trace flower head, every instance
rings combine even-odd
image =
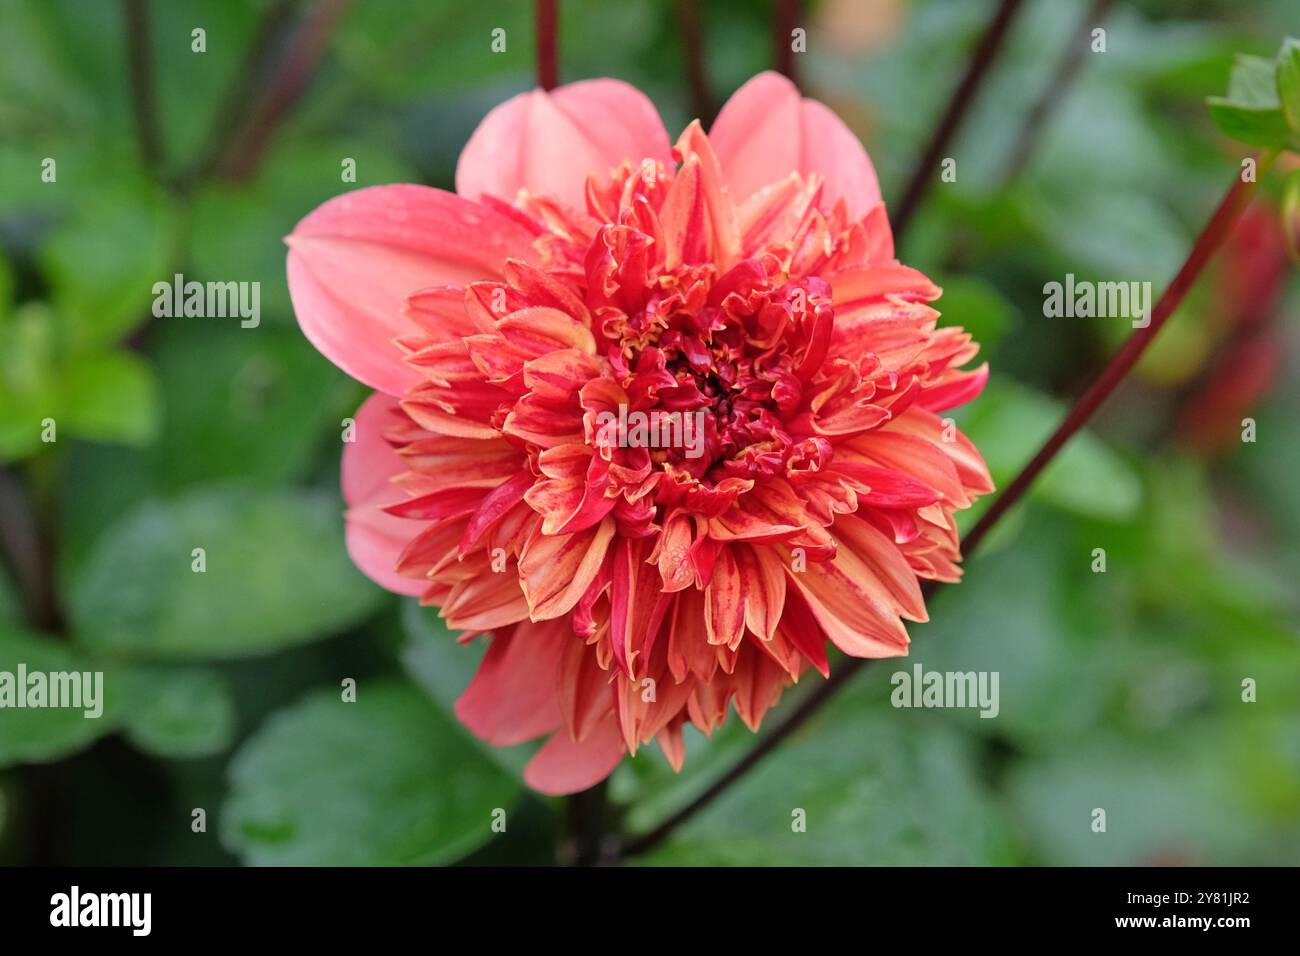
[[[927,619],[918,580],[956,580],[960,555],[953,514],[993,487],[979,453],[940,413],[979,394],[987,369],[961,370],[978,349],[958,327],[936,328],[938,287],[897,260],[874,171],[861,145],[834,115],[774,74],[756,76],[729,101],[708,135],[693,122],[672,147],[654,109],[639,92],[615,80],[596,80],[518,96],[490,112],[465,148],[457,170],[457,195],[413,185],[366,188],[329,201],[303,220],[289,238],[289,286],[303,331],[326,356],[377,392],[357,412],[357,439],[343,455],[349,550],[358,566],[383,586],[438,607],[449,626],[491,643],[456,712],[474,733],[501,746],[550,735],[525,772],[530,785],[552,794],[586,788],[653,739],[674,768],[682,764],[685,723],[709,734],[733,709],[750,728],[809,667],[828,674],[827,640],[849,656],[888,657],[907,653],[906,621]]]

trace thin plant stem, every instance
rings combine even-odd
[[[1050,79],[1023,122],[1004,168],[1001,182],[1004,186],[1016,178],[1026,165],[1041,135],[1049,115],[1063,100],[1069,88],[1079,73],[1088,50],[1088,41],[1092,30],[1104,20],[1115,0],[1093,0],[1069,40],[1065,55],[1059,61]]]
[[[155,178],[162,181],[164,158],[158,120],[152,57],[152,24],[147,0],[123,0],[123,10],[125,23],[129,82],[135,126],[142,159]]]
[[[799,0],[776,0],[776,14],[773,21],[773,38],[776,69],[798,86],[799,80],[792,34],[794,29],[799,26],[802,5]]]
[[[266,93],[250,112],[244,127],[232,141],[220,165],[220,170],[229,178],[236,181],[245,181],[253,177],[264,158],[274,133],[309,86],[326,51],[331,36],[352,0],[320,0],[307,14],[291,40],[288,49],[268,82]]]
[[[19,475],[9,467],[0,467],[0,548],[22,596],[28,620],[33,628],[51,635],[61,635],[66,629],[57,597],[54,550],[54,522],[49,510],[33,499],[41,497],[39,493],[29,493]],[[46,466],[38,460],[31,463],[33,469]],[[47,496],[54,493],[47,489]]]
[[[283,33],[293,17],[298,0],[274,0],[263,13],[232,83],[217,107],[194,168],[182,185],[188,188],[211,176],[222,160],[226,144],[238,130],[240,117],[244,114],[256,93],[258,81],[267,74],[269,62]]]
[[[714,107],[708,83],[707,71],[704,59],[700,19],[697,0],[676,0],[674,4],[678,30],[682,40],[687,82],[690,92],[693,114],[704,124],[709,125],[713,119]]]
[[[572,795],[568,799],[568,837],[561,850],[562,861],[573,866],[593,866],[610,862],[610,848],[607,844],[606,827],[609,810],[608,791],[608,778],[586,790]]]
[[[537,85],[544,90],[554,89],[558,84],[558,21],[557,0],[536,0],[536,67]]]
[[[955,90],[928,144],[918,160],[898,206],[890,212],[896,239],[905,231],[933,181],[935,170],[943,158],[985,79],[1022,4],[1022,0],[1001,0],[998,9],[979,40],[965,73]]]

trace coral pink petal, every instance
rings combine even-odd
[[[404,425],[409,431],[409,421],[400,410],[397,400],[382,393],[374,393],[361,404],[353,416],[353,441],[344,442],[341,469],[342,496],[349,507],[356,507],[384,494],[396,502],[407,497],[391,484],[391,478],[408,469],[400,457],[384,437],[385,430]],[[408,530],[412,527],[409,522],[405,524]]]
[[[625,753],[625,747],[619,723],[611,711],[609,716],[598,724],[581,743],[575,742],[565,729],[553,735],[526,766],[523,779],[531,787],[543,793],[558,796],[582,791],[600,782],[612,772]]]
[[[356,441],[344,444],[341,471],[342,492],[349,509],[346,515],[346,541],[349,554],[359,569],[380,586],[399,594],[419,595],[429,582],[399,576],[394,569],[398,557],[410,541],[418,524],[390,515],[382,510],[385,506],[406,500],[407,495],[389,480],[407,468],[382,436],[385,429],[402,421],[396,401],[388,395],[375,393],[363,403],[354,415]]]
[[[410,542],[411,522],[385,514],[377,505],[350,510],[346,517],[346,542],[349,555],[358,568],[375,583],[394,593],[409,596],[419,596],[427,589],[428,581],[400,576],[393,569],[397,558]]]
[[[418,289],[495,277],[508,257],[528,258],[532,236],[513,219],[444,191],[416,185],[390,185],[357,190],[329,200],[300,221],[286,241],[290,248],[287,269],[291,300],[304,334],[323,354],[349,375],[380,391],[398,395],[421,380],[418,374],[403,363],[401,351],[391,340],[417,328],[403,313],[407,298]]]
[[[860,141],[833,112],[819,102],[802,98],[794,84],[779,74],[767,72],[752,78],[727,101],[708,134],[729,184],[733,200],[739,205],[760,189],[785,179],[793,169],[803,174],[816,173],[824,179],[823,208],[829,208],[843,198],[851,220],[863,217],[882,198],[875,171]]]
[[[486,195],[513,202],[520,188],[535,194],[551,194],[572,208],[585,209],[585,182],[591,174],[605,175],[626,160],[635,165],[648,157],[668,164],[671,160],[670,141],[653,104],[639,90],[614,79],[595,79],[563,86],[549,93],[538,89],[518,95],[492,110],[477,128],[461,154],[456,171],[456,191],[466,199],[477,200]]]
[[[495,745],[504,746],[519,744],[559,728],[562,722],[558,693],[561,656],[574,636],[567,620],[536,625],[524,623],[495,637],[475,676],[455,705],[457,716],[477,736]]]

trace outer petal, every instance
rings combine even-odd
[[[648,157],[668,164],[671,159],[669,138],[652,103],[634,87],[614,79],[593,79],[564,86],[548,93],[538,89],[516,96],[492,110],[474,132],[458,160],[456,186],[459,195],[475,201],[488,194],[512,203],[520,189],[554,196],[571,207],[585,209],[585,182],[592,173],[603,174],[627,160],[636,165]]]
[[[408,499],[406,493],[389,479],[407,470],[407,466],[383,437],[384,430],[402,420],[396,401],[386,394],[377,393],[370,396],[355,413],[356,441],[344,445],[341,468],[342,493],[349,509],[346,514],[346,541],[349,554],[359,569],[379,585],[396,593],[415,596],[423,592],[428,582],[399,576],[394,569],[400,554],[421,529],[420,523],[386,514],[384,507]]]
[[[792,171],[817,174],[824,179],[823,207],[828,208],[843,198],[851,220],[860,219],[882,198],[874,169],[861,143],[836,115],[820,102],[801,98],[796,87],[786,78],[770,71],[752,78],[727,101],[708,134],[729,183],[733,199],[739,205],[758,190],[787,178]]]
[[[328,201],[300,221],[288,238],[288,283],[297,317],[305,335],[326,357],[351,376],[380,391],[398,395],[421,378],[405,365],[392,339],[416,328],[404,314],[407,297],[422,289],[498,276],[507,257],[526,258],[531,250],[531,235],[508,217],[444,191],[416,185],[391,185],[355,190]]]
[[[523,624],[494,638],[474,678],[455,704],[456,715],[476,735],[494,745],[505,746],[521,743],[561,727],[562,717],[557,694],[562,655],[568,643],[582,643],[563,622],[540,625]]]
[[[563,729],[552,736],[525,768],[524,779],[529,786],[543,793],[558,796],[585,790],[607,777],[615,768],[625,752],[619,723],[612,711],[581,743],[574,742],[567,731]]]

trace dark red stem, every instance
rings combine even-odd
[[[797,85],[799,81],[796,65],[796,55],[793,48],[792,35],[794,29],[800,25],[801,7],[800,0],[776,0],[773,37],[776,69]]]
[[[54,522],[42,509],[34,505],[18,474],[8,467],[0,467],[0,548],[24,600],[29,622],[35,629],[50,634],[62,634],[66,629],[57,597],[54,549]]]
[[[243,130],[232,142],[223,164],[226,175],[235,180],[246,180],[254,175],[266,152],[273,134],[294,105],[307,89],[326,51],[331,35],[352,0],[321,0],[307,14],[291,41],[289,49],[268,82],[266,94],[253,109]]]
[[[707,72],[704,59],[700,19],[697,0],[674,0],[679,33],[682,40],[688,87],[690,91],[693,115],[707,126],[712,122],[714,109],[708,83]]]
[[[909,182],[897,207],[891,210],[891,220],[896,238],[904,232],[932,182],[937,169],[998,53],[1021,4],[1021,0],[1001,0],[995,15],[986,28],[978,43],[961,81],[955,90],[935,131],[915,167]]]
[[[239,129],[241,119],[255,98],[259,83],[266,79],[270,62],[294,15],[297,0],[275,0],[262,13],[241,63],[238,67],[233,80],[217,107],[197,159],[192,169],[181,184],[184,189],[191,189],[199,182],[211,176],[222,162],[227,142]]]
[[[557,0],[536,0],[536,62],[537,84],[544,90],[554,89],[558,84],[558,68],[557,64],[558,30]]]

